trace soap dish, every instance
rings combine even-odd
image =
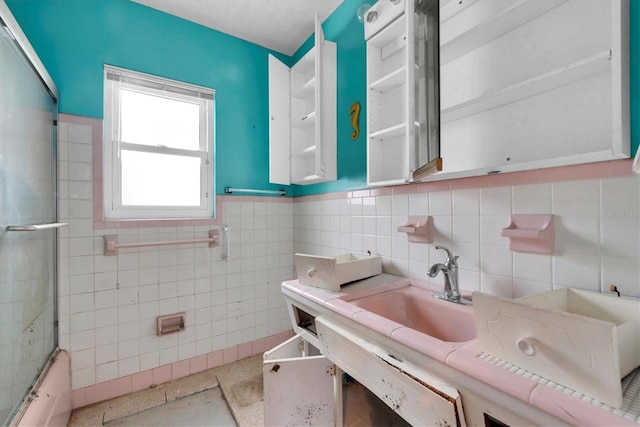
[[[431,216],[409,216],[407,220],[407,224],[398,227],[397,231],[402,232],[407,234],[408,241],[419,243],[432,243],[431,228]]]
[[[509,248],[514,251],[547,254],[552,254],[554,250],[554,222],[552,214],[515,214],[510,216],[510,223],[508,227],[502,229],[501,236],[509,238],[510,240]]]

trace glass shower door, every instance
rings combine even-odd
[[[56,203],[55,136],[54,117],[56,113],[55,101],[21,50],[10,31],[2,24],[0,31],[0,422],[8,425],[57,345],[56,314],[56,224]]]

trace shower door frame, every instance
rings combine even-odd
[[[58,191],[58,167],[57,163],[58,129],[57,123],[58,119],[58,112],[59,92],[51,77],[13,15],[4,1],[0,0],[0,30],[8,34],[15,42],[16,47],[20,51],[35,73],[52,99],[52,160],[52,187],[54,204],[53,209],[54,220],[57,221],[59,216]],[[59,350],[58,343],[59,339],[58,310],[58,245],[59,237],[57,229],[54,238],[52,272],[53,290],[52,294],[53,314],[53,345],[40,372],[35,374],[30,387],[26,391],[21,401],[17,402],[9,418],[3,422],[8,422],[13,426],[19,422],[32,399],[32,391],[37,388],[45,376]],[[57,228],[61,224],[55,224],[52,228]]]

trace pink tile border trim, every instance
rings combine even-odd
[[[295,197],[294,203],[299,202],[371,197],[376,196],[408,194],[467,189],[510,186],[559,182],[587,179],[603,179],[628,176],[632,176],[632,159],[621,159],[588,164],[574,165],[507,173],[487,176],[487,175],[438,181],[434,181],[352,191],[300,196]]]
[[[295,334],[290,330],[275,335],[230,347],[203,355],[197,356],[170,364],[161,366],[145,371],[122,377],[113,380],[74,390],[72,396],[74,409],[100,402],[141,390],[146,388],[195,374],[202,371],[233,362],[261,353],[285,341]]]

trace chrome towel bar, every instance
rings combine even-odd
[[[34,231],[52,229],[68,226],[68,223],[61,223],[58,222],[54,223],[39,224],[29,225],[14,225],[6,227],[6,231],[16,231],[20,232],[29,231]]]

